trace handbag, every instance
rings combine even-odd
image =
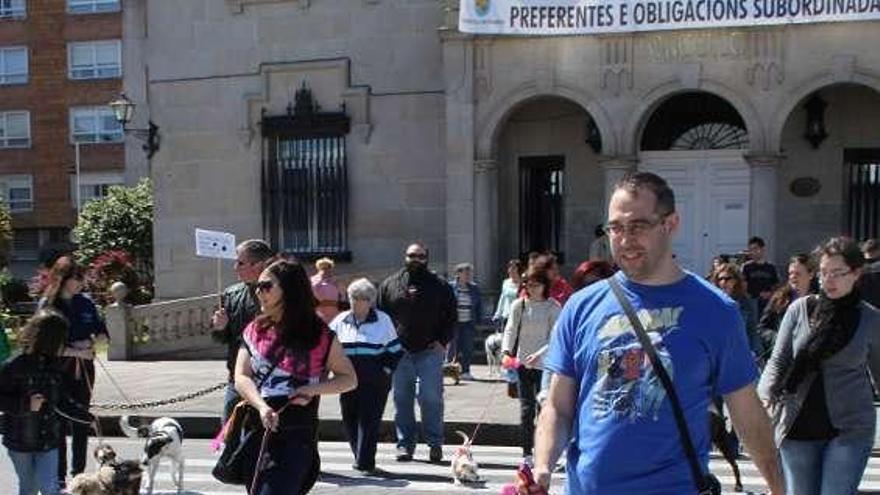
[[[214,478],[224,484],[243,485],[250,483],[256,472],[263,434],[263,427],[258,411],[245,400],[241,400],[235,406],[232,413],[223,428],[223,437],[224,445],[223,450],[212,471]],[[259,390],[277,366],[279,362],[274,362],[267,373],[260,381],[256,388]]]
[[[519,399],[518,386],[518,370],[508,370],[508,372],[515,377],[515,381],[510,379],[508,380],[507,389],[507,394],[510,399]],[[514,357],[517,355],[521,331],[522,322],[522,318],[524,311],[525,300],[523,300],[523,309],[520,310],[520,316],[518,320],[515,341],[511,353]]]
[[[680,402],[668,373],[660,359],[651,340],[637,316],[632,305],[623,292],[619,282],[615,277],[608,278],[611,289],[624,311],[635,333],[639,340],[643,351],[647,354],[654,371],[661,382],[669,399],[674,415],[681,443],[684,449],[695,486],[699,495],[721,495],[721,486],[719,481],[713,474],[703,472],[701,467],[691,438]]]

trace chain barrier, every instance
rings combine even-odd
[[[93,403],[90,408],[101,410],[129,410],[148,409],[184,402],[213,393],[226,387],[229,382],[223,381],[215,385],[190,393],[173,397],[168,399],[160,400],[136,402],[121,402]]]

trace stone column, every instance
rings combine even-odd
[[[475,186],[474,211],[475,275],[484,287],[494,287],[498,279],[498,240],[499,236],[498,221],[498,163],[496,159],[475,160],[474,167],[474,180]]]
[[[615,156],[611,157],[604,157],[600,158],[599,163],[603,169],[605,178],[605,195],[603,201],[603,217],[607,217],[607,210],[614,184],[623,177],[626,173],[634,171],[637,169],[638,158],[634,156]]]
[[[776,208],[778,189],[777,171],[784,159],[783,155],[767,153],[754,153],[743,156],[751,168],[749,216],[749,228],[750,236],[760,236],[767,242],[766,258],[772,262],[776,263]]]
[[[445,89],[446,155],[446,268],[451,272],[451,266],[459,262],[475,262],[475,227],[474,160],[475,156],[473,71],[473,38],[453,30],[441,30]]]

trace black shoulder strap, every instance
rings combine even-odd
[[[518,349],[520,338],[521,333],[522,321],[526,308],[526,298],[520,299],[522,303],[520,307],[519,317],[517,325],[515,341],[513,346],[511,350],[511,356],[516,357],[518,353]]]
[[[643,350],[648,356],[654,371],[660,380],[665,389],[671,405],[679,432],[680,439],[686,454],[693,479],[699,493],[703,492],[705,488],[705,476],[700,465],[687,425],[682,408],[672,382],[652,343],[650,338],[641,323],[632,305],[624,293],[616,276],[608,278],[612,291],[626,314],[641,345]]]

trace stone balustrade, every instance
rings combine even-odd
[[[108,355],[109,360],[186,359],[223,359],[226,354],[226,346],[211,339],[211,317],[218,305],[218,296],[214,294],[134,306],[123,301],[128,288],[118,282],[110,289],[116,302],[105,308],[107,324],[111,339]]]

